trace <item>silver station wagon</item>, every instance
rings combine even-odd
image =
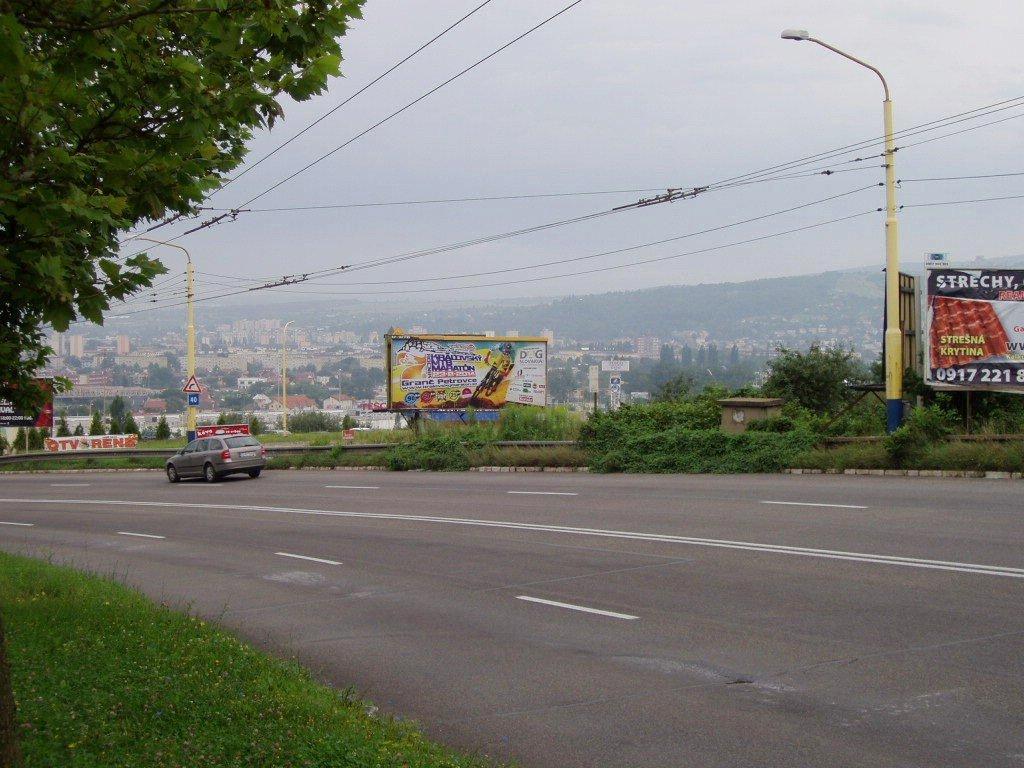
[[[167,460],[166,469],[168,480],[173,483],[187,477],[201,477],[211,483],[231,474],[246,474],[255,479],[259,476],[267,461],[267,449],[253,437],[248,435],[234,436],[201,438],[192,441]]]

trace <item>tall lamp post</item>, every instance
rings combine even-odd
[[[187,249],[177,244],[145,237],[135,236],[131,240],[141,240],[178,249],[185,253],[187,261],[187,269],[186,273],[187,281],[186,301],[187,307],[187,373],[189,380],[196,375],[196,366],[194,308],[194,270],[190,255]],[[195,439],[197,420],[197,407],[189,405],[187,408],[186,435],[189,442]]]
[[[813,42],[874,72],[881,81],[884,92],[883,112],[884,122],[886,209],[885,231],[886,253],[886,288],[885,292],[886,324],[884,339],[887,429],[890,433],[899,427],[903,419],[903,339],[900,325],[898,228],[896,194],[895,153],[893,122],[893,107],[888,85],[879,69],[821,40],[811,37],[806,30],[786,29],[781,34],[782,39]]]
[[[287,395],[287,347],[286,343],[287,337],[287,328],[295,321],[287,321],[282,330],[282,350],[281,354],[282,376],[281,386],[282,396],[282,429],[284,434],[288,434],[288,418]]]

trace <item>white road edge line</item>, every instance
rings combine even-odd
[[[542,495],[565,496],[578,496],[578,493],[572,492],[558,492],[536,491],[507,491],[508,494],[519,495]]]
[[[341,562],[332,560],[283,552],[275,552],[274,555],[316,562],[331,565],[342,565]]]
[[[87,487],[91,485],[90,483],[49,483],[53,487]]]
[[[16,522],[12,522],[0,521],[0,525],[20,526],[25,527],[32,527],[35,525],[32,523]]]
[[[140,507],[160,507],[176,509],[214,509],[321,516],[360,519],[372,519],[483,527],[656,542],[738,550],[927,569],[1024,579],[1024,568],[824,549],[653,533],[480,519],[391,513],[361,512],[232,504],[192,503],[176,501],[144,501],[77,499],[0,498],[0,503],[115,506]]]
[[[544,599],[522,595],[518,595],[515,599],[551,606],[614,618],[626,620],[638,620],[638,616],[603,610],[551,600]]]
[[[823,507],[830,508],[857,509],[867,509],[870,507],[859,505],[836,504],[830,503],[796,502],[784,501],[773,501],[761,500],[762,504],[778,505],[797,506]]]
[[[164,539],[167,537],[160,535],[156,535],[123,531],[118,531],[117,534],[121,535],[137,537],[156,539]]]
[[[380,488],[380,486],[373,486],[351,485],[325,485],[324,488],[335,489],[364,489],[375,490]]]

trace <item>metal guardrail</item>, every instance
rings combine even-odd
[[[52,452],[37,452],[5,455],[0,457],[0,464],[70,460],[114,458],[128,458],[171,457],[176,451],[169,449],[136,448],[134,449],[103,449],[92,451],[58,453]],[[319,446],[289,445],[266,445],[269,459],[276,455],[299,455],[309,453],[329,453],[336,450],[378,452],[392,448],[401,443],[372,443],[363,444],[346,444]],[[575,446],[575,441],[497,441],[491,444],[500,447],[510,447],[531,448]]]
[[[963,435],[951,435],[946,439],[950,441],[967,442],[1015,442],[1024,441],[1024,434],[999,434],[995,435],[981,434],[965,434]],[[872,436],[845,436],[825,437],[820,441],[822,445],[831,446],[850,444],[862,444],[879,443],[884,440],[886,436],[874,435]]]

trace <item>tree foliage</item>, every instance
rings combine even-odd
[[[165,416],[161,415],[155,431],[155,438],[159,440],[165,440],[170,438],[171,434],[169,426]]]
[[[783,398],[818,413],[826,413],[837,409],[846,401],[848,393],[845,383],[859,378],[865,373],[852,351],[836,347],[824,347],[813,344],[806,353],[780,347],[778,356],[768,362],[769,373],[763,388],[765,394]]]
[[[143,252],[118,256],[118,234],[145,220],[195,212],[201,202],[241,161],[254,130],[270,126],[282,113],[279,97],[304,100],[321,91],[341,64],[339,41],[351,19],[359,16],[363,0],[119,0],[3,0],[0,4],[0,210],[0,396],[26,408],[39,404],[43,394],[31,379],[51,354],[43,334],[45,324],[63,332],[78,317],[100,324],[110,304],[147,286],[167,268]]]
[[[67,437],[72,435],[67,421],[66,411],[62,411],[59,417],[56,435],[59,437]]]
[[[88,433],[90,436],[105,435],[102,415],[97,410],[93,413]]]
[[[140,430],[139,426],[131,413],[132,412],[127,412],[124,417],[123,421],[121,425],[124,434],[140,434]]]

